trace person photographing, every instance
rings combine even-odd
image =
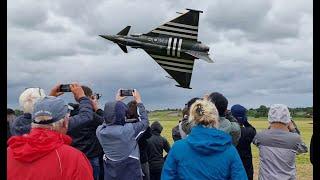
[[[112,102],[106,102],[104,110],[104,123],[97,128],[96,133],[98,139],[103,149],[104,153],[104,179],[131,180],[142,180],[142,174],[139,153],[139,147],[137,142],[143,133],[147,128],[149,124],[147,113],[143,104],[142,103],[140,93],[136,90],[132,91],[130,95],[132,95],[134,99],[137,103],[138,121],[134,123],[126,123],[126,116],[128,112],[128,106],[122,101],[128,96],[124,96],[119,89],[116,96],[116,101]]]

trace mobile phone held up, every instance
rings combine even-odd
[[[133,96],[133,94],[134,90],[132,89],[121,89],[120,92],[120,96]]]
[[[59,92],[71,92],[70,85],[71,84],[64,84],[60,85],[60,87]]]

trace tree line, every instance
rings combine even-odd
[[[291,114],[292,117],[297,117],[312,118],[313,116],[313,107],[298,107],[296,108],[289,108],[289,110]],[[248,109],[247,116],[252,117],[258,118],[261,117],[267,117],[268,115],[269,107],[268,107],[264,105],[261,105],[257,108],[252,108]],[[156,111],[160,112],[163,111],[182,111],[182,109],[176,108],[165,108],[167,109],[155,110]]]

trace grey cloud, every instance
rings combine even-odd
[[[99,37],[101,33],[115,34],[128,25],[132,25],[132,33],[145,33],[177,15],[175,11],[183,11],[186,6],[185,1],[164,1],[160,3],[154,0],[150,1],[110,1],[43,1],[30,4],[23,1],[11,0],[8,4],[8,106],[17,107],[19,95],[25,87],[36,86],[42,87],[48,92],[55,83],[69,83],[75,81],[91,86],[95,91],[102,94],[101,105],[108,101],[114,100],[115,91],[119,88],[138,88],[148,109],[169,108],[167,107],[181,108],[190,99],[194,97],[201,97],[206,93],[217,91],[223,93],[229,100],[229,104],[240,103],[250,107],[254,107],[264,104],[268,105],[277,102],[285,103],[291,106],[312,106],[312,75],[313,55],[312,4],[309,2],[291,1],[289,5],[279,1],[255,1],[251,0],[238,2],[230,1],[203,1],[199,2],[195,0],[188,2],[188,8],[199,9],[205,11],[200,16],[199,40],[210,46],[210,52],[215,63],[209,64],[201,60],[196,60],[191,81],[191,90],[178,88],[174,86],[176,82],[165,77],[167,73],[142,50],[128,48],[129,54],[124,54],[118,46]],[[73,101],[71,93],[63,96],[69,101]]]

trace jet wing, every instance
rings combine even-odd
[[[191,89],[190,84],[194,62],[194,57],[187,54],[180,55],[182,56],[180,57],[175,57],[169,56],[166,54],[162,54],[158,52],[148,50],[144,50],[168,73],[179,85],[176,86],[180,87],[187,88]]]
[[[188,10],[187,12],[182,14],[174,19],[165,23],[158,27],[145,34],[145,35],[149,36],[160,37],[176,37],[193,41],[197,41],[198,34],[199,16],[200,11],[190,9],[186,9]]]

